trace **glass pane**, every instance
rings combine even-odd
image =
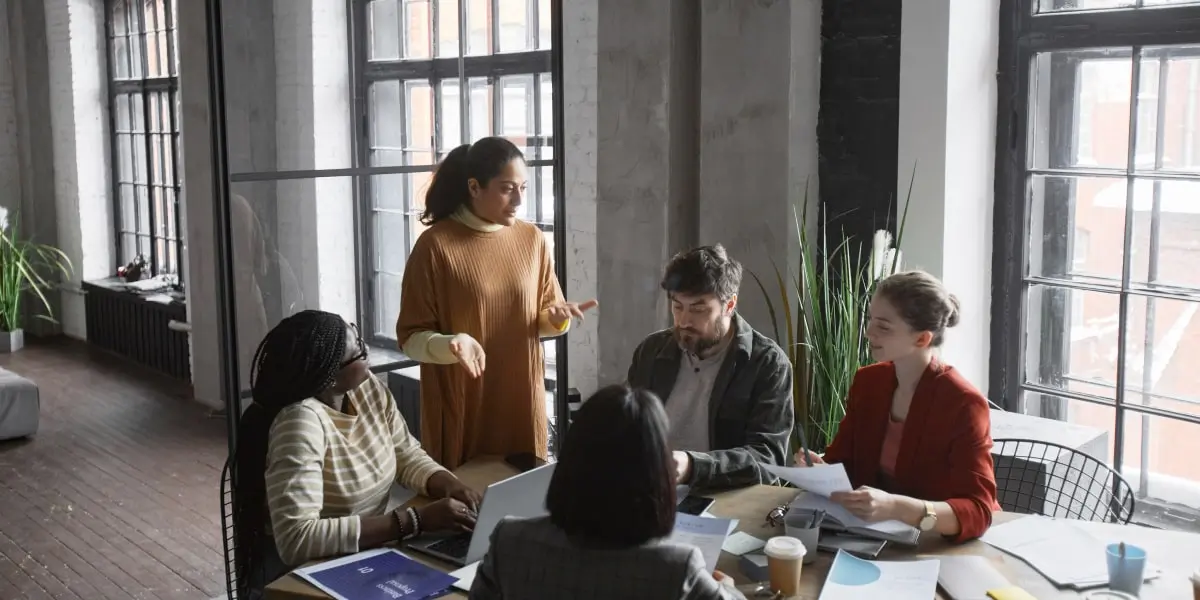
[[[128,95],[130,102],[130,108],[132,119],[132,129],[136,132],[145,132],[145,119],[143,97],[141,93],[134,93]]]
[[[491,87],[486,78],[472,78],[468,80],[469,92],[469,137],[472,142],[481,138],[494,135],[493,120],[492,93]]]
[[[1196,364],[1200,359],[1200,299],[1190,301],[1130,295],[1127,323],[1126,380],[1126,402],[1149,405],[1165,410],[1187,414],[1200,415],[1200,380],[1195,375]]]
[[[133,233],[122,233],[120,237],[121,251],[121,266],[131,263],[136,256],[136,239]]]
[[[552,17],[551,4],[550,0],[537,0],[538,10],[538,23],[539,27],[538,36],[538,49],[551,49],[552,45]]]
[[[1126,177],[1079,177],[1034,175],[1030,183],[1029,240],[1029,274],[1036,276],[1080,280],[1109,285],[1119,285],[1122,276],[1127,182]],[[1142,265],[1140,271],[1135,267],[1135,273],[1144,273],[1145,255],[1135,258],[1135,265]]]
[[[405,59],[422,59],[431,57],[432,43],[431,34],[432,18],[429,0],[404,0]]]
[[[161,118],[161,94],[151,92],[148,97],[150,105],[148,112],[149,118],[149,125],[148,132],[159,133],[163,131],[163,124]]]
[[[132,183],[134,180],[133,163],[134,157],[131,136],[127,134],[117,134],[117,144],[118,182],[127,182]]]
[[[426,195],[433,176],[433,170],[429,171],[409,174],[405,174],[406,184],[405,190],[407,195],[408,203],[406,208],[413,214],[419,216],[424,211]]]
[[[467,40],[467,55],[475,56],[493,54],[493,48],[491,8],[492,4],[491,0],[465,0],[467,16],[468,35]]]
[[[118,80],[128,79],[130,76],[130,41],[127,37],[119,36],[111,40],[113,67],[114,71],[112,75],[113,79]]]
[[[412,246],[420,236],[422,234],[429,228],[419,221],[419,215],[415,214],[408,221],[410,241],[409,251],[411,251]]]
[[[130,77],[136,79],[145,77],[145,53],[146,39],[144,33],[139,33],[143,30],[139,18],[139,11],[133,10],[131,14],[130,28],[131,32],[140,32],[138,33],[131,33],[129,37],[130,62]],[[139,241],[139,246],[144,242]]]
[[[460,89],[458,82],[442,81],[440,85],[441,91],[441,99],[439,121],[439,135],[438,152],[446,153],[458,146],[468,142],[462,138],[462,123]]]
[[[499,82],[502,94],[499,100],[500,104],[500,122],[498,128],[499,134],[510,139],[518,146],[525,147],[529,146],[529,138],[534,136],[533,128],[537,125],[533,115],[534,106],[533,99],[533,75],[516,75],[499,78]]]
[[[533,26],[533,21],[536,17],[536,0],[503,0],[498,3],[499,11],[499,31],[498,48],[499,52],[516,52],[534,49],[536,32]]]
[[[231,183],[230,188],[230,223],[234,300],[237,319],[238,364],[243,387],[248,386],[250,362],[259,343],[270,328],[286,317],[308,308],[318,308],[339,314],[348,321],[358,320],[356,296],[358,264],[354,252],[353,241],[358,228],[353,218],[353,179],[349,177],[327,177],[316,179]],[[371,212],[364,211],[365,234],[372,233]],[[394,326],[396,315],[392,313],[388,327]],[[369,265],[363,265],[369,275]]]
[[[177,207],[176,203],[177,199],[174,188],[164,188],[163,192],[165,211],[163,217],[166,235],[171,238],[175,239],[179,239],[179,232],[177,226]]]
[[[152,238],[147,235],[139,235],[137,238],[138,241],[137,246],[137,251],[148,263],[151,258]]]
[[[401,212],[376,211],[374,215],[375,267],[379,271],[398,274],[402,273],[407,258],[408,250],[406,242],[407,216]]]
[[[395,340],[395,323],[400,310],[402,276],[381,273],[377,275],[374,283],[375,325],[375,335],[381,338]]]
[[[132,136],[133,162],[133,181],[140,184],[144,184],[149,183],[148,165],[146,153],[146,137],[142,134],[136,134]]]
[[[425,81],[404,81],[406,117],[404,125],[405,135],[404,146],[406,150],[425,150],[430,151],[430,157],[434,148],[433,119],[433,94],[429,83]],[[421,162],[417,162],[412,164],[426,164],[433,161],[431,157]]]
[[[1145,499],[1182,506],[1200,511],[1200,462],[1193,459],[1200,454],[1200,426],[1188,422],[1126,411],[1124,419],[1124,440],[1122,458],[1122,475],[1139,496],[1139,508],[1146,508]],[[1197,404],[1190,404],[1191,414],[1196,414]]]
[[[138,211],[137,233],[148,235],[152,232],[152,227],[150,211],[151,206],[148,187],[144,185],[135,185],[135,194]]]
[[[372,134],[371,145],[372,149],[387,148],[399,149],[403,146],[404,118],[404,112],[401,100],[399,81],[381,81],[371,84],[369,92],[369,114]]]
[[[1172,6],[1195,5],[1200,4],[1200,0],[1143,0],[1143,6]]]
[[[538,135],[547,138],[552,137],[554,129],[553,126],[553,84],[551,75],[547,72],[538,76],[539,98],[539,111]]]
[[[373,208],[400,211],[404,210],[404,175],[400,174],[371,175],[370,185]]]
[[[1200,271],[1196,267],[1200,256],[1200,182],[1176,180],[1151,180],[1139,178],[1135,180],[1133,189],[1134,219],[1132,249],[1133,260],[1132,281],[1138,288],[1142,283],[1154,288],[1177,291],[1181,288],[1200,291]]]
[[[136,231],[137,221],[137,208],[135,202],[135,196],[133,186],[128,184],[123,184],[119,186],[120,205],[119,210],[120,214],[121,230],[125,232],[132,232]]]
[[[368,12],[368,26],[370,39],[369,48],[369,60],[396,60],[400,58],[400,20],[398,0],[373,0],[369,3]]]
[[[435,3],[435,9],[437,20],[437,57],[456,57],[460,55],[459,42],[459,9],[457,0],[441,0]]]
[[[125,35],[127,31],[126,23],[128,7],[128,0],[109,0],[109,22],[111,29],[112,35],[117,36]]]
[[[557,345],[555,338],[543,342],[543,346],[546,366],[548,371],[555,364]],[[553,394],[548,394],[548,401],[547,414],[554,415],[554,409],[552,403]]]
[[[1137,0],[1038,0],[1036,12],[1051,12],[1074,11],[1108,9],[1117,8],[1126,8],[1135,6]]]
[[[166,49],[160,48],[158,43],[159,39],[157,33],[159,26],[157,19],[156,5],[161,5],[161,0],[142,1],[142,11],[140,15],[143,30],[146,34],[141,37],[146,46],[147,77],[160,77],[164,75],[165,61],[161,60],[161,52]]]
[[[1128,144],[1129,101],[1132,66],[1129,49],[1097,49],[1048,52],[1036,54],[1031,72],[1029,162],[1033,168],[1068,168],[1076,166],[1089,167],[1127,168]]]
[[[1119,294],[1069,289],[1038,284],[1031,287],[1028,292],[1024,348],[1024,381],[1031,383],[1111,399],[1115,398],[1117,336],[1119,323]]]
[[[1176,46],[1171,47],[1145,48],[1143,55],[1139,93],[1137,151],[1137,167],[1143,170],[1151,169],[1173,171],[1200,172],[1200,143],[1197,123],[1200,119],[1200,83],[1200,46]]]
[[[553,168],[549,166],[543,167],[535,167],[538,181],[537,185],[538,197],[537,201],[541,211],[541,217],[538,222],[553,225],[555,217],[555,208]]]

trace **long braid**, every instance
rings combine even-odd
[[[269,432],[276,417],[285,407],[315,396],[328,389],[334,382],[340,370],[346,346],[347,323],[337,314],[313,310],[306,310],[285,318],[265,336],[255,352],[251,368],[251,385],[253,402],[240,419],[237,443],[234,519],[237,542],[236,557],[239,597],[249,597],[250,588],[259,585],[256,581],[261,575],[263,553],[273,541],[265,533],[269,515],[267,508],[265,474]]]

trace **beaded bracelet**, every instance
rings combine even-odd
[[[420,534],[422,530],[420,516],[416,509],[412,507],[408,507],[407,511],[414,525],[414,530],[412,536],[415,537]]]
[[[412,533],[405,533],[406,525],[403,515],[407,513],[400,508],[396,508],[392,513],[398,524],[400,531],[400,541],[406,541],[415,535]],[[415,533],[415,523],[413,530]]]

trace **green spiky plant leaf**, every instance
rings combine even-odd
[[[870,300],[879,279],[900,269],[899,251],[875,248],[870,256],[864,256],[861,244],[843,234],[834,239],[827,229],[828,222],[820,223],[819,243],[810,238],[807,188],[803,211],[793,211],[799,251],[795,273],[773,261],[774,281],[771,290],[758,274],[750,272],[766,302],[775,337],[787,354],[794,371],[793,397],[797,428],[803,427],[805,439],[813,450],[820,451],[832,440],[845,413],[845,400],[857,369],[872,362],[865,334]],[[912,187],[911,180],[894,243],[877,233],[876,247],[883,238],[886,246],[898,248],[902,239]],[[798,448],[798,431],[793,433],[793,447]]]
[[[44,291],[54,287],[59,275],[64,279],[71,275],[72,265],[66,254],[54,247],[23,239],[19,235],[17,214],[13,213],[11,220],[8,215],[0,215],[0,331],[10,332],[21,328],[23,324],[22,304],[27,293],[41,305],[45,312],[36,317],[54,322],[53,311]]]

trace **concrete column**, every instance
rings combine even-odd
[[[819,97],[820,7],[819,0],[774,0],[755,2],[706,0],[701,4],[698,197],[699,243],[723,243],[746,269],[739,301],[739,312],[761,331],[774,335],[766,301],[750,273],[754,272],[765,281],[772,301],[779,306],[774,269],[795,269],[798,265],[795,213],[804,211],[805,183],[812,189],[809,200],[817,200],[816,121]]]
[[[19,132],[16,99],[16,83],[12,47],[16,41],[12,35],[13,28],[10,23],[8,0],[2,0],[0,4],[0,189],[12,192],[0,199],[0,203],[12,214],[21,207],[21,181],[19,147]]]
[[[995,160],[996,83],[999,0],[905,0],[902,15],[899,152],[897,179],[898,198],[903,201],[916,168],[903,245],[905,267],[921,268],[941,278],[962,303],[961,324],[948,334],[942,355],[982,391],[987,389],[990,329],[993,175]]]
[[[55,195],[58,223],[58,245],[72,260],[75,268],[68,288],[76,292],[64,294],[61,320],[65,334],[81,339],[86,336],[84,298],[78,291],[81,281],[109,276],[114,272],[112,204],[106,61],[107,50],[104,32],[105,5],[102,0],[47,0],[45,7],[51,102],[50,116],[54,154]]]
[[[564,95],[565,114],[564,119],[565,220],[567,248],[566,281],[562,282],[567,298],[579,301],[598,297],[597,276],[597,103],[598,81],[597,56],[599,7],[598,0],[563,2],[564,53],[563,81],[558,92]],[[600,308],[583,322],[573,326],[568,338],[568,383],[586,395],[599,387],[599,327],[609,306],[603,303]]]
[[[181,226],[185,234],[184,254],[188,317],[191,328],[190,338],[193,393],[195,399],[208,406],[218,408],[222,406],[220,386],[224,364],[219,351],[219,325],[216,302],[215,230],[213,219],[214,188],[211,139],[212,108],[209,102],[208,60],[205,4],[201,2],[180,2],[178,6],[178,25],[181,109],[181,164],[183,184],[181,199]]]

